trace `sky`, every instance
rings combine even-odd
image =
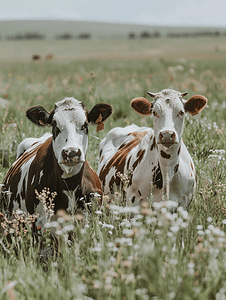
[[[0,20],[25,20],[23,19],[36,20],[63,20],[86,21],[91,21],[117,23],[140,24],[162,26],[196,26],[219,27],[226,27],[226,0],[59,0],[1,0],[0,11]]]

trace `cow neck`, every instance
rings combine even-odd
[[[168,179],[169,183],[171,182],[175,174],[175,166],[179,165],[180,152],[181,146],[181,140],[174,149],[167,149],[164,147],[158,144],[157,146],[158,156],[159,163],[162,175],[163,181],[163,186],[164,192],[166,189],[167,181]]]
[[[62,178],[62,179],[65,184],[66,188],[66,190],[71,191],[73,191],[78,188],[81,188],[81,182],[83,174],[84,168],[84,163],[81,169],[77,174],[70,177],[64,178]]]
[[[57,175],[58,180],[62,182],[63,180],[65,188],[64,189],[69,191],[73,191],[80,186],[81,186],[81,180],[83,175],[84,165],[84,163],[82,166],[79,172],[70,176],[67,176],[65,179],[63,176],[64,172],[61,167],[60,167],[53,151],[54,157],[54,166],[55,172]]]

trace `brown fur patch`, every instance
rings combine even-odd
[[[170,159],[171,155],[170,155],[166,153],[162,150],[161,149],[160,153],[162,157],[166,159]]]
[[[162,175],[159,163],[158,162],[158,166],[155,166],[152,171],[153,171],[153,184],[157,187],[155,188],[162,189],[163,185],[163,182]]]
[[[178,150],[178,156],[179,156],[181,149],[181,145]]]
[[[191,162],[191,167],[194,172],[194,168],[192,163]]]
[[[13,206],[13,201],[17,201],[20,207],[21,198],[25,200],[27,211],[32,214],[34,213],[39,201],[36,196],[35,191],[36,190],[40,193],[45,188],[49,188],[49,192],[56,192],[57,194],[54,199],[55,211],[56,212],[60,209],[66,210],[69,205],[69,200],[64,191],[75,191],[74,195],[77,202],[77,207],[84,209],[84,201],[89,203],[92,199],[94,193],[98,193],[102,199],[102,190],[100,181],[96,173],[90,166],[86,160],[80,172],[74,176],[64,179],[61,177],[63,172],[58,164],[53,151],[52,144],[52,138],[48,138],[44,143],[37,147],[33,151],[23,154],[10,169],[5,179],[4,191],[11,189],[12,194],[10,199],[9,212],[12,212]],[[21,179],[21,168],[34,154],[35,156],[29,167],[28,171],[25,175],[27,176],[27,182],[25,182],[25,176]],[[22,186],[20,190],[18,190],[18,184],[22,179]],[[42,177],[39,176],[42,171]],[[2,193],[2,197],[4,197],[4,193]]]
[[[103,166],[100,172],[99,177],[103,184],[104,187],[106,182],[106,177],[109,172],[111,168],[115,167],[116,171],[114,178],[114,184],[115,182],[118,187],[120,184],[120,179],[116,174],[117,172],[124,173],[125,163],[126,163],[126,159],[130,151],[140,143],[144,135],[144,133],[143,132],[139,132],[139,133],[135,135],[135,138],[127,143],[123,143],[118,149],[118,150],[105,166]],[[112,188],[111,187],[113,180],[111,180],[111,185],[108,187]],[[129,166],[127,162],[127,170]]]
[[[135,170],[137,166],[142,160],[145,153],[145,150],[139,150],[137,154],[138,159],[133,163],[132,168],[133,171]],[[128,185],[128,186],[132,185],[132,183],[133,173],[132,173],[130,177],[130,179]]]
[[[133,156],[130,156],[127,162],[127,171],[129,169],[130,161],[132,157]]]
[[[153,142],[150,149],[152,151],[156,145],[155,136],[153,139]]]
[[[129,135],[127,136],[132,135],[136,138],[141,138],[141,139],[149,132],[147,131],[142,131],[140,132],[132,132],[128,134]]]
[[[200,95],[193,95],[184,105],[185,111],[190,113],[191,115],[195,115],[199,113],[206,105],[207,104],[207,100],[204,96]]]
[[[138,98],[136,98],[131,101],[131,107],[137,112],[142,115],[150,115],[152,107],[152,103],[148,100],[146,98],[140,97]]]
[[[179,165],[178,163],[174,168],[174,174],[178,171]]]

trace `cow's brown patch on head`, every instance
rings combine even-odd
[[[152,171],[153,171],[153,184],[157,187],[155,188],[162,189],[163,185],[163,180],[161,171],[159,163],[158,162],[158,166],[155,166]]]
[[[181,149],[181,145],[178,150],[178,154],[179,156]]]
[[[191,172],[191,177],[193,177],[192,173]]]
[[[156,141],[154,136],[153,141],[153,142],[150,148],[151,152],[154,148],[155,146],[156,148]]]
[[[191,167],[194,172],[194,168],[192,162],[191,163]]]
[[[178,170],[179,166],[179,162],[174,168],[174,175]]]
[[[171,155],[166,153],[162,150],[161,149],[160,153],[162,157],[166,159],[170,159],[171,157]]]

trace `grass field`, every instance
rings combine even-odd
[[[88,160],[93,167],[97,169],[99,139],[103,138],[112,127],[123,126],[133,123],[144,126],[152,126],[152,120],[138,115],[130,109],[130,102],[134,97],[145,96],[147,91],[157,92],[167,88],[189,92],[187,99],[194,94],[202,94],[208,98],[208,105],[199,116],[187,117],[183,138],[195,162],[197,177],[197,186],[195,198],[187,212],[180,209],[174,214],[169,214],[166,203],[152,211],[149,207],[137,208],[123,206],[121,192],[115,193],[114,202],[101,208],[94,205],[91,213],[84,218],[80,215],[64,216],[51,226],[57,226],[57,238],[61,247],[45,260],[45,252],[41,258],[39,246],[31,237],[30,219],[25,220],[27,231],[22,230],[20,225],[25,217],[16,216],[14,226],[11,230],[3,217],[0,229],[0,299],[143,299],[220,299],[226,299],[226,199],[225,156],[226,142],[226,72],[225,63],[226,39],[221,38],[211,39],[164,39],[145,41],[70,41],[63,43],[58,41],[28,42],[0,42],[0,97],[9,100],[9,108],[0,110],[0,133],[1,182],[15,158],[16,147],[25,137],[34,136],[39,137],[47,130],[36,127],[25,118],[25,109],[38,103],[50,111],[56,102],[66,96],[71,96],[83,101],[88,110],[97,102],[106,102],[113,106],[114,112],[107,122],[103,131],[96,133],[95,128],[90,126]],[[54,60],[31,62],[31,55],[35,53],[43,55],[50,53],[54,54]],[[42,240],[48,249],[50,241],[50,232],[46,231]],[[72,244],[67,240],[69,228],[72,232]],[[11,242],[7,242],[10,236]]]

